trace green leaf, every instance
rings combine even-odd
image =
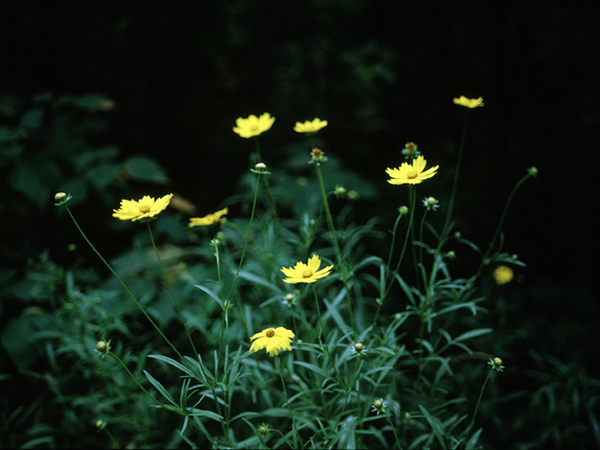
[[[168,400],[176,407],[178,408],[178,406],[172,397],[169,393],[162,385],[162,384],[155,379],[145,370],[143,370],[144,373],[147,378],[154,387]]]
[[[139,181],[153,182],[159,184],[166,184],[168,177],[164,171],[157,162],[150,158],[143,156],[137,156],[128,159],[124,164],[124,168],[129,174],[133,178]]]
[[[200,285],[195,285],[193,286],[201,290],[206,293],[212,298],[220,305],[221,309],[224,309],[224,303],[222,299],[209,289],[204,286]]]
[[[475,337],[486,334],[490,333],[494,330],[491,328],[482,328],[480,329],[476,329],[462,334],[456,338],[455,337],[454,342],[458,342],[474,338]]]

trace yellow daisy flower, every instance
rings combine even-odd
[[[291,351],[291,341],[295,336],[293,332],[282,327],[275,328],[268,328],[252,336],[250,340],[254,341],[249,349],[249,353],[258,351],[266,348],[266,352],[271,355],[277,355],[279,350],[286,350]]]
[[[144,196],[141,200],[137,201],[133,200],[121,200],[120,206],[118,210],[113,210],[113,216],[121,220],[130,220],[134,221],[138,220],[145,221],[149,220],[164,210],[168,206],[173,194],[169,194],[156,200],[152,197],[148,196]]]
[[[328,266],[320,270],[318,270],[321,264],[321,259],[315,254],[310,258],[308,260],[308,264],[304,264],[303,262],[297,262],[293,268],[287,268],[283,267],[281,270],[288,278],[282,280],[286,283],[292,284],[301,283],[310,283],[314,282],[318,279],[323,278],[329,275],[333,267],[333,265]]]
[[[255,115],[251,115],[247,118],[241,118],[236,119],[236,126],[232,130],[243,138],[249,138],[260,135],[262,133],[270,129],[276,118],[271,117],[269,113],[265,113],[258,117]]]
[[[493,277],[498,285],[502,285],[508,283],[513,280],[514,274],[513,269],[509,267],[504,265],[500,265],[495,269],[493,273]]]
[[[419,184],[424,180],[433,177],[437,172],[438,166],[433,167],[425,171],[426,161],[422,155],[412,160],[412,163],[404,162],[398,169],[387,168],[386,173],[392,178],[388,180],[388,183],[396,185],[407,184]]]
[[[480,97],[476,99],[470,99],[464,96],[460,96],[459,98],[454,98],[453,100],[454,104],[460,105],[472,109],[478,107],[482,107],[486,105],[484,105],[482,97]]]
[[[212,214],[208,214],[204,217],[200,217],[190,218],[190,222],[188,225],[189,227],[200,226],[205,226],[210,225],[216,223],[220,221],[222,216],[228,214],[228,208],[225,208]]]
[[[312,122],[310,121],[306,121],[303,123],[297,121],[294,127],[294,131],[301,133],[313,133],[325,127],[328,123],[326,120],[322,122],[319,118],[315,118]]]

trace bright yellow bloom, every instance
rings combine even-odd
[[[284,267],[280,270],[289,278],[283,279],[283,281],[290,284],[303,283],[310,283],[314,282],[318,279],[323,278],[329,275],[333,267],[333,265],[328,266],[320,270],[318,270],[321,264],[321,259],[315,254],[310,258],[308,260],[308,264],[304,264],[303,262],[297,262],[293,268],[286,268]]]
[[[249,138],[260,135],[262,133],[270,129],[276,118],[271,117],[269,113],[265,113],[258,117],[252,114],[247,118],[241,118],[236,119],[236,126],[232,130],[243,138]]]
[[[164,210],[168,206],[173,194],[169,194],[156,200],[152,197],[148,196],[144,196],[141,200],[137,201],[133,200],[121,200],[119,210],[113,210],[113,216],[121,220],[130,220],[134,221],[138,220],[145,221],[149,220]]]
[[[212,214],[208,214],[204,217],[200,217],[190,218],[190,222],[188,225],[189,227],[200,226],[204,226],[213,224],[219,222],[222,216],[228,214],[228,208],[225,208]]]
[[[301,133],[313,133],[325,127],[328,123],[326,120],[322,122],[319,118],[315,118],[312,122],[310,121],[306,121],[303,123],[297,121],[294,127],[294,131]]]
[[[482,97],[480,97],[476,99],[470,99],[464,96],[459,97],[461,98],[454,98],[453,100],[454,104],[460,105],[472,109],[478,107],[482,107],[486,105],[484,105]]]
[[[425,171],[426,161],[422,155],[412,160],[412,164],[405,162],[397,169],[386,168],[386,173],[392,178],[387,182],[395,185],[408,184],[419,184],[424,180],[433,177],[437,172],[438,166],[433,167]]]
[[[498,285],[502,285],[508,283],[513,280],[514,274],[512,268],[504,265],[500,265],[493,271],[493,276],[495,280]]]
[[[293,332],[282,327],[275,328],[268,328],[252,336],[251,339],[253,342],[249,350],[250,354],[254,350],[255,352],[266,348],[266,352],[271,355],[277,355],[279,350],[286,350],[291,351],[291,341],[295,336]]]

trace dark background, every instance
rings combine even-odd
[[[102,139],[118,146],[124,156],[140,154],[155,156],[171,178],[168,189],[192,201],[203,212],[215,211],[226,197],[236,192],[235,181],[247,171],[252,144],[231,132],[236,118],[268,112],[277,118],[272,129],[261,138],[266,163],[275,168],[281,159],[279,150],[297,138],[291,129],[295,122],[320,117],[330,122],[321,134],[329,155],[340,160],[342,167],[360,173],[378,188],[377,201],[358,200],[359,217],[382,216],[383,228],[392,226],[397,206],[406,203],[405,192],[385,182],[384,168],[399,165],[404,143],[415,140],[431,164],[440,164],[440,176],[429,185],[436,197],[447,199],[465,111],[451,102],[456,96],[484,97],[485,107],[471,111],[464,162],[455,211],[462,234],[482,246],[491,236],[510,190],[532,165],[540,169],[538,178],[527,182],[516,195],[504,227],[506,252],[518,254],[527,265],[516,277],[527,294],[523,308],[550,328],[547,347],[565,357],[587,359],[596,345],[598,228],[593,218],[598,203],[595,172],[598,168],[600,5],[597,1],[441,2],[293,1],[245,1],[119,2],[3,2],[0,6],[0,87],[5,113],[1,120],[8,124],[27,108],[33,96],[49,92],[58,95],[105,94],[115,102],[115,108],[105,113],[111,124]],[[31,232],[27,239],[29,252],[41,251],[56,230],[51,222],[17,232],[6,223],[8,237]],[[574,338],[562,349],[561,332]],[[20,193],[7,191],[1,195],[19,198]],[[5,209],[1,212],[5,223],[12,213]]]

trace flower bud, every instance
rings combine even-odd
[[[357,343],[355,343],[354,346],[355,351],[359,353],[363,351],[365,345],[359,342]]]
[[[68,202],[72,197],[72,195],[64,192],[59,192],[55,194],[55,202],[56,200],[55,206],[60,206]]]
[[[408,214],[409,210],[410,209],[406,206],[401,206],[399,209],[399,213],[403,215],[404,215]]]
[[[269,174],[271,173],[267,171],[267,165],[262,162],[260,162],[255,165],[254,169],[251,169],[252,172],[259,174]]]
[[[528,169],[528,172],[531,176],[536,177],[538,173],[538,169],[536,167],[532,167]]]
[[[326,161],[327,159],[324,152],[318,148],[314,148],[311,152],[311,159],[310,163],[314,163],[319,164],[322,162]]]

